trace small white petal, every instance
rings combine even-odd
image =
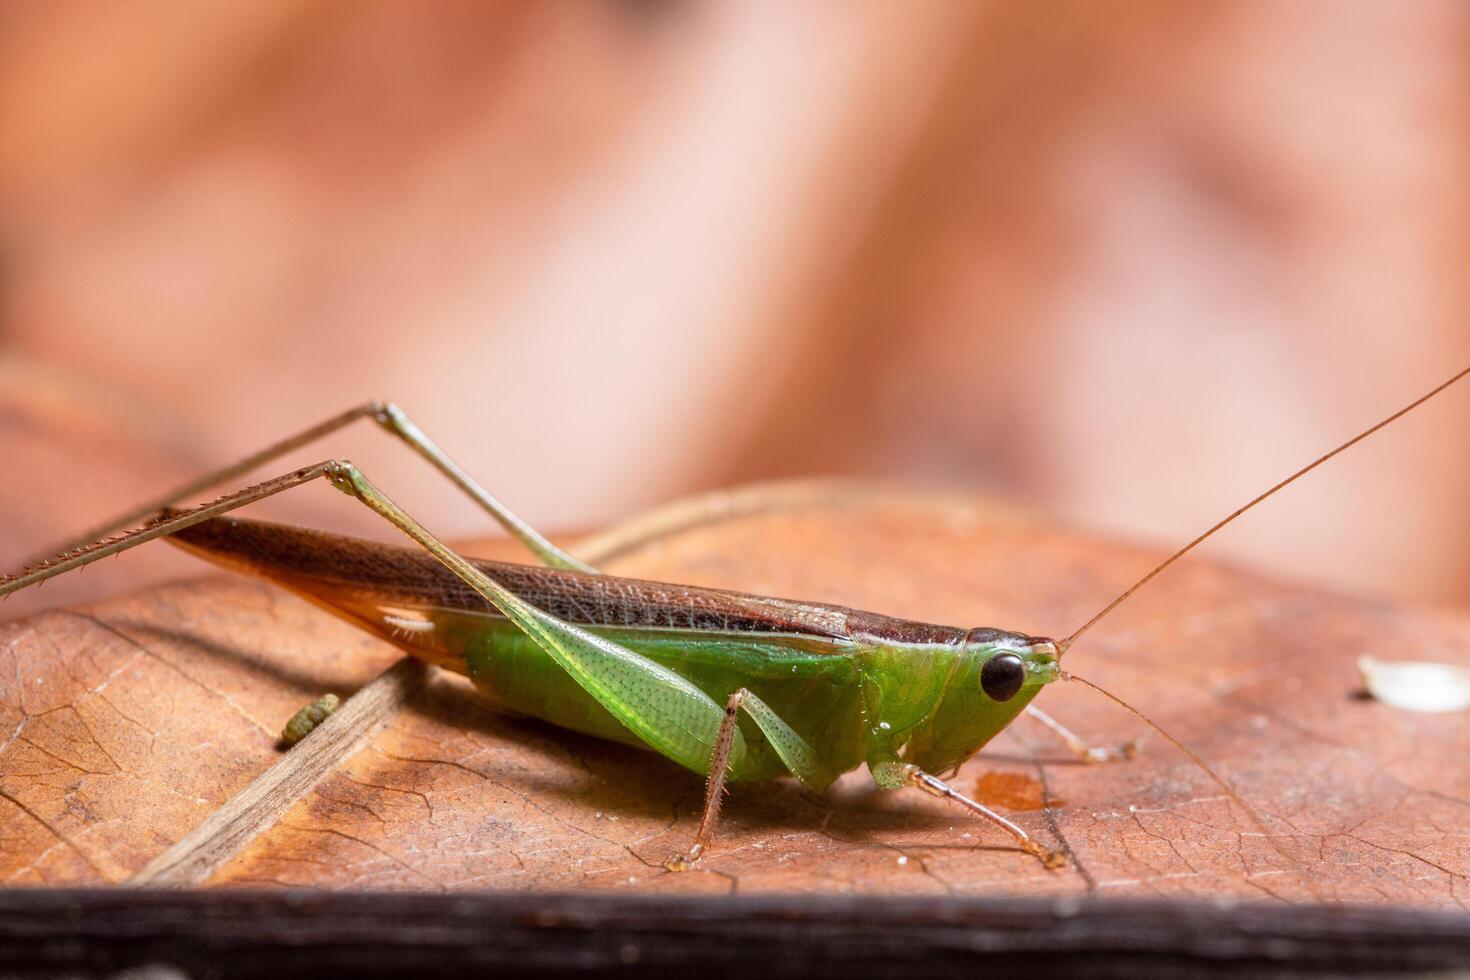
[[[1455,665],[1431,662],[1381,661],[1365,655],[1359,658],[1358,665],[1366,686],[1374,698],[1392,706],[1420,712],[1450,712],[1470,709],[1470,670]]]

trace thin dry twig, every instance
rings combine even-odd
[[[182,888],[204,883],[219,868],[264,831],[270,828],[289,807],[304,796],[340,763],[351,756],[368,735],[386,721],[422,687],[430,673],[427,665],[410,658],[399,660],[345,702],[339,710],[315,729],[304,746],[287,754],[187,834],[124,883],[131,886]]]

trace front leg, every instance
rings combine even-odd
[[[992,823],[1012,836],[1023,850],[1040,860],[1048,870],[1065,866],[1066,858],[1062,852],[1049,850],[1041,845],[1022,828],[974,800],[965,796],[937,777],[925,772],[914,765],[894,760],[875,764],[870,767],[874,780],[880,787],[887,789],[914,788],[931,795],[955,802]]]

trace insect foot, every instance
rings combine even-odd
[[[282,731],[280,738],[283,745],[287,747],[293,746],[302,740],[331,715],[336,711],[340,704],[340,700],[336,695],[328,693],[302,708],[290,719]]]
[[[1105,763],[1126,761],[1135,757],[1139,750],[1140,739],[1134,739],[1119,745],[1109,747],[1099,746],[1089,747],[1083,757],[1086,762],[1093,763]]]
[[[694,864],[703,853],[703,845],[699,843],[694,843],[686,854],[673,856],[664,863],[664,867],[671,872],[680,872],[690,870]]]
[[[1046,870],[1056,870],[1066,866],[1067,862],[1066,854],[1061,851],[1049,850],[1032,841],[1022,842],[1022,848],[1028,853],[1040,860]]]

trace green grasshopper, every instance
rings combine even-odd
[[[1469,369],[1270,488],[1170,556],[1063,641],[985,627],[969,629],[915,622],[842,607],[602,575],[557,547],[514,515],[439,449],[403,412],[392,404],[369,402],[209,475],[96,530],[58,557],[0,580],[0,597],[161,536],[230,570],[270,579],[430,663],[464,674],[496,706],[570,729],[652,750],[707,778],[703,816],[691,847],[667,864],[678,871],[698,860],[713,838],[727,780],[754,781],[789,775],[816,791],[863,763],[883,790],[915,789],[953,802],[996,825],[1050,869],[1065,862],[1019,826],[954,789],[940,775],[955,770],[1023,712],[1047,683],[1074,679],[1103,693],[1174,742],[1255,819],[1254,812],[1200,760],[1129,705],[1061,668],[1061,658],[1076,640],[1169,566],[1252,507],[1470,374]],[[365,417],[408,444],[481,506],[541,561],[540,567],[469,559],[448,547],[396,504],[350,462],[329,459],[186,510],[174,505]],[[223,517],[231,511],[320,478],[366,505],[416,542],[418,549],[399,548],[305,529]],[[1036,713],[1086,759],[1125,758],[1129,749],[1092,749],[1040,712]],[[147,524],[110,539],[103,535],[151,517]]]

